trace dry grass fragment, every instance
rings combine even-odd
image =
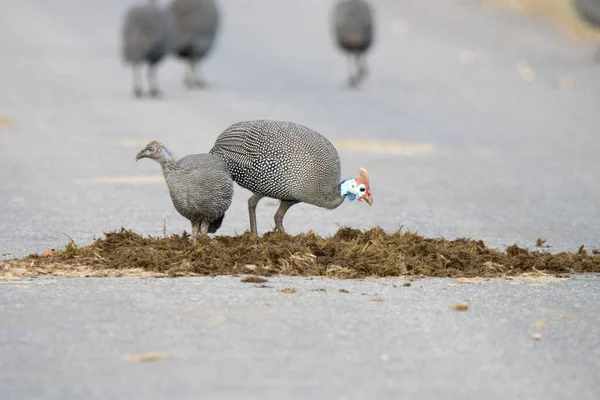
[[[167,355],[161,354],[162,353],[147,352],[149,353],[137,354],[126,354],[123,358],[128,361],[132,361],[149,362],[158,361],[167,358]]]
[[[542,320],[538,320],[534,323],[534,327],[538,329],[544,329],[548,328],[548,326],[546,322]]]
[[[326,292],[328,291],[324,288],[316,288],[318,289],[314,289],[311,291]]]
[[[454,280],[455,283],[460,284],[481,284],[482,282],[483,281],[479,278],[475,278],[459,277]]]
[[[283,293],[296,293],[296,291],[295,287],[288,287],[278,290]]]
[[[466,302],[460,302],[462,303],[458,303],[450,307],[452,309],[456,311],[467,311],[470,305],[470,303]]]
[[[463,238],[448,240],[441,238],[426,238],[415,233],[400,230],[388,233],[378,227],[364,231],[351,228],[342,228],[333,236],[324,238],[310,232],[293,236],[278,232],[269,232],[258,238],[246,233],[236,236],[217,236],[213,238],[200,238],[196,246],[192,245],[188,233],[172,235],[167,238],[143,236],[123,228],[119,231],[107,233],[88,246],[80,247],[70,240],[66,247],[44,257],[34,254],[20,259],[0,261],[0,277],[53,275],[62,276],[208,276],[246,274],[252,265],[252,276],[292,275],[297,276],[321,276],[340,279],[363,279],[373,277],[445,277],[460,278],[521,276],[525,274],[550,277],[567,274],[600,272],[600,257],[582,248],[576,252],[551,253],[537,250],[533,251],[512,244],[504,252],[485,246],[483,241]]]
[[[410,287],[411,286],[411,282],[406,282],[402,285],[405,287]]]
[[[341,288],[340,290],[339,288],[339,292],[342,293],[348,293],[350,292],[346,289]]]
[[[375,302],[383,302],[383,299],[379,297],[372,297],[370,300],[370,301]]]
[[[248,276],[241,279],[241,282],[248,283],[263,283],[268,282],[268,280],[264,278],[257,276]]]

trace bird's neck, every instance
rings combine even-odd
[[[167,149],[163,150],[163,156],[160,161],[160,163],[162,167],[164,172],[167,172],[174,169],[175,168],[177,164],[177,160],[175,158],[172,153],[170,153]]]
[[[335,186],[327,196],[327,204],[323,207],[330,209],[334,209],[341,205],[347,196],[347,192],[351,184],[352,179],[347,179]]]

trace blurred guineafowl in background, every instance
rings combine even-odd
[[[156,74],[156,67],[169,53],[169,26],[167,12],[156,5],[155,0],[149,0],[147,4],[142,4],[131,7],[126,13],[123,21],[122,32],[122,56],[124,61],[133,66],[133,92],[137,98],[143,95],[142,83],[142,73],[141,69],[143,64],[148,64],[147,78],[150,96],[158,96],[160,92],[158,86]]]
[[[192,229],[192,239],[195,244],[199,232],[204,236],[210,233],[215,233],[221,226],[226,212],[230,206],[233,194],[233,183],[226,164],[219,157],[209,154],[195,154],[186,156],[179,160],[175,159],[162,143],[153,140],[141,151],[137,154],[136,159],[147,158],[153,159],[160,164],[174,205],[179,214],[191,221]]]
[[[341,0],[334,6],[333,13],[333,21],[334,33],[337,44],[341,50],[349,55],[349,76],[348,83],[351,88],[357,86],[367,73],[367,69],[366,62],[364,58],[366,53],[370,48],[373,41],[374,22],[371,7],[364,0]]]
[[[232,125],[220,134],[210,152],[223,158],[234,181],[239,185],[254,193],[248,202],[251,233],[257,236],[256,207],[262,197],[269,197],[281,200],[280,205],[274,216],[276,230],[284,232],[283,219],[288,209],[295,204],[302,202],[329,209],[335,209],[347,198],[351,200],[364,200],[371,206],[372,200],[367,171],[360,168],[360,178],[341,180],[340,158],[334,146],[322,135],[300,124],[285,121],[258,120],[238,122]]]
[[[207,56],[213,47],[218,30],[220,18],[218,9],[214,0],[174,0],[171,5],[170,9],[174,26],[174,32],[172,51],[175,56],[186,61],[188,65],[188,69],[185,73],[184,83],[189,87],[203,87],[206,83],[199,79],[196,70],[196,66],[203,58]]]
[[[573,2],[576,10],[580,17],[587,23],[599,29],[600,29],[600,0],[574,0]],[[596,61],[600,62],[600,46],[596,53],[595,57]]]

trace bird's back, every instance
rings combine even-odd
[[[581,17],[587,22],[600,28],[600,0],[574,0],[575,8]]]
[[[172,16],[174,28],[174,51],[185,57],[195,58],[199,58],[207,54],[210,50],[218,32],[219,22],[219,12],[214,0],[176,0],[171,4],[170,11]]]
[[[300,124],[284,121],[256,120],[238,122],[225,130],[217,139],[210,153],[218,155],[224,159],[235,182],[256,194],[288,201],[298,201],[318,205],[324,204],[327,197],[331,197],[331,191],[340,183],[340,160],[335,147],[322,135]]]
[[[342,0],[335,5],[333,13],[334,30],[338,45],[344,50],[358,52],[365,52],[370,46],[373,39],[373,21],[371,8],[367,3],[361,0]]]
[[[144,61],[154,63],[162,59],[168,53],[169,37],[169,27],[166,12],[153,4],[144,4],[135,6],[129,9],[124,18],[122,33],[123,46],[122,49],[122,56],[125,61],[131,63],[138,63]]]
[[[233,182],[226,164],[219,157],[209,154],[194,154],[186,156],[179,160],[173,168],[163,168],[164,174],[174,206],[181,215],[193,221],[205,220],[218,222],[219,227],[227,210],[230,206],[233,193]],[[216,231],[212,223],[210,233]]]

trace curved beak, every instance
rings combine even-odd
[[[371,196],[365,197],[367,196],[363,197],[366,203],[370,205],[371,206],[372,206],[373,200]]]
[[[145,153],[144,155],[144,150],[140,151],[136,156],[136,161],[137,161],[142,158],[146,157]]]

